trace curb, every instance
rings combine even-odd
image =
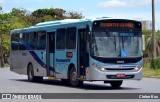
[[[160,77],[152,76],[144,76],[142,77],[149,78],[153,78],[160,79]]]

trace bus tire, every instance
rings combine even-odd
[[[33,65],[31,64],[29,64],[28,69],[27,76],[28,74],[28,81],[33,82],[42,81],[43,79],[43,77],[35,76],[34,75]]]
[[[83,83],[83,81],[78,80],[77,77],[76,71],[74,66],[73,65],[69,72],[69,84],[74,87],[79,86],[81,86]]]
[[[34,77],[34,72],[32,64],[29,64],[28,67],[27,73],[28,77],[28,81],[33,82],[36,80],[35,75]]]
[[[111,82],[110,83],[113,88],[118,88],[122,85],[123,81],[113,81]]]

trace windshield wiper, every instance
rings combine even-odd
[[[114,34],[114,38],[115,48],[115,52],[116,50],[116,39]]]
[[[115,52],[116,50],[116,38],[114,34],[114,41],[113,40],[109,34],[109,32],[108,31],[104,31],[106,32],[106,36],[112,41],[113,41],[115,45]]]
[[[124,39],[122,35],[122,47],[124,50]]]

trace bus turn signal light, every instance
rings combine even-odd
[[[67,51],[66,56],[72,58],[73,54],[72,52],[68,52]]]

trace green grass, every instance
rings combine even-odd
[[[160,78],[160,69],[156,69],[146,68],[146,66],[143,70],[143,76],[148,77],[155,77]]]

